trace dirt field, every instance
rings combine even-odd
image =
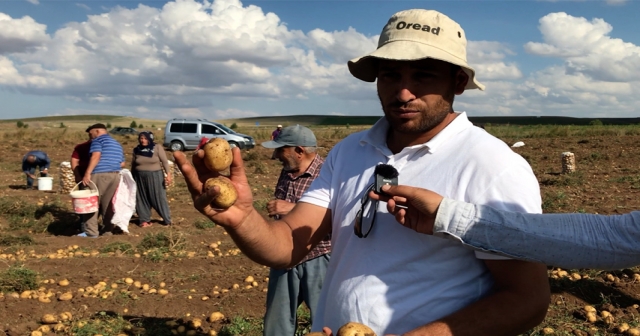
[[[13,125],[0,125],[0,150],[3,154],[0,158],[0,288],[4,293],[0,297],[0,335],[27,335],[42,326],[41,319],[45,314],[53,314],[57,324],[51,324],[49,329],[60,328],[58,334],[77,335],[172,335],[180,332],[191,335],[261,335],[260,320],[264,310],[268,269],[252,262],[242,255],[222,229],[205,219],[194,210],[183,181],[178,177],[174,186],[168,190],[174,226],[165,228],[158,220],[151,228],[139,228],[134,220],[130,226],[131,234],[100,238],[94,240],[68,236],[76,231],[78,219],[70,210],[70,197],[55,191],[23,190],[24,176],[20,170],[21,157],[27,150],[38,148],[47,152],[53,160],[54,189],[58,188],[58,163],[68,160],[74,144],[84,140],[82,131],[57,128],[16,130]],[[515,150],[529,161],[540,182],[545,212],[592,212],[604,214],[621,214],[640,208],[640,148],[636,145],[640,140],[637,130],[601,127],[602,131],[566,127],[560,132],[551,128],[486,127],[509,144],[523,140],[526,145]],[[603,335],[616,334],[624,322],[633,328],[639,325],[640,277],[636,269],[605,272],[590,270],[560,270],[549,267],[553,298],[546,321],[526,335]],[[279,161],[270,160],[271,151],[258,147],[243,153],[254,194],[256,207],[262,210],[271,197],[280,168]],[[323,156],[340,139],[357,129],[353,127],[316,128]],[[560,154],[566,151],[576,153],[577,173],[562,175]],[[240,128],[240,132],[255,135],[258,143],[267,139],[268,131]],[[583,308],[589,304],[597,309],[597,320],[589,323]],[[136,143],[135,138],[118,137],[129,154]],[[300,333],[308,329],[308,312],[301,308]],[[225,317],[211,323],[208,319],[212,312],[221,312]],[[71,293],[71,300],[60,300],[63,293]]]

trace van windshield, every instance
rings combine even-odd
[[[232,134],[236,133],[235,131],[221,124],[216,124],[216,126],[222,129],[226,132],[230,134]]]

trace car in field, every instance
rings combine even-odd
[[[175,118],[168,121],[165,129],[163,145],[173,151],[192,150],[196,149],[202,137],[211,138],[222,138],[228,141],[230,145],[234,145],[242,149],[249,149],[255,147],[256,143],[253,137],[244,134],[238,133],[222,124],[202,119],[181,119]]]
[[[138,131],[133,128],[129,127],[113,127],[109,132],[110,134],[117,135],[138,135],[139,133]]]

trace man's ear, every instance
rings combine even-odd
[[[296,146],[295,148],[295,152],[300,155],[304,154],[305,152],[304,148],[300,146]]]
[[[462,94],[464,92],[469,80],[469,75],[461,68],[459,68],[455,76],[455,94],[458,95]]]

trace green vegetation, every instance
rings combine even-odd
[[[107,123],[106,126],[109,130],[112,126],[111,123]]]
[[[259,319],[253,319],[245,318],[241,316],[236,316],[231,319],[230,324],[223,326],[219,333],[219,336],[258,336],[262,335],[262,321]]]
[[[137,121],[133,121],[130,123],[130,127],[133,128],[137,128],[138,126],[136,122]]]
[[[239,128],[238,127],[237,123],[234,122],[230,127],[230,128],[235,130],[235,129]]]
[[[9,235],[0,235],[0,246],[26,246],[35,245],[36,243],[31,236],[27,235],[21,235],[17,236]]]
[[[0,273],[0,291],[5,292],[22,292],[26,290],[33,290],[38,288],[38,280],[37,282],[38,273],[21,265],[13,265]]]
[[[200,218],[194,222],[194,225],[197,229],[204,230],[213,228],[217,225],[215,223],[207,219]]]
[[[90,321],[80,321],[74,324],[72,330],[72,334],[78,336],[110,335],[115,335],[127,331],[131,331],[132,327],[130,323],[119,316],[114,316],[103,311],[96,314]]]
[[[156,248],[168,248],[170,245],[170,239],[165,233],[161,232],[162,233],[150,233],[145,236],[142,241],[138,244],[138,248],[146,250]]]
[[[543,200],[542,209],[544,213],[555,212],[559,209],[567,206],[566,200],[567,196],[564,192],[559,192],[555,193],[545,193],[542,198]]]
[[[186,248],[186,240],[181,232],[171,230],[168,235],[163,232],[154,234],[152,233],[146,235],[138,245],[138,249],[145,252],[145,259],[154,262],[159,262],[165,259],[170,259],[169,253],[173,252],[182,251]]]
[[[106,253],[119,251],[122,253],[128,254],[132,254],[134,251],[133,247],[130,243],[126,242],[119,241],[115,241],[107,244],[103,247],[100,250],[101,253]]]

